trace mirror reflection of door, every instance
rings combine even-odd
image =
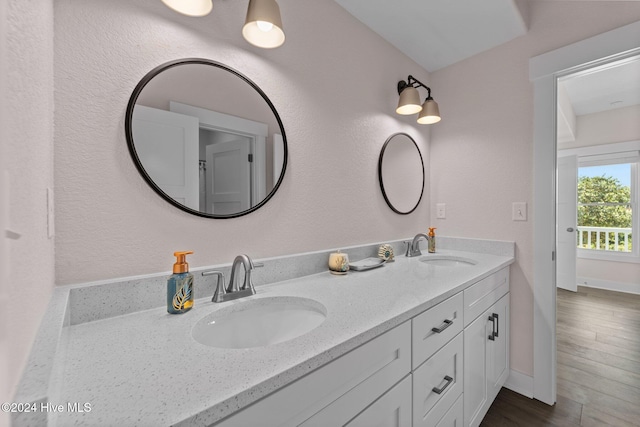
[[[161,190],[180,203],[193,209],[199,209],[199,171],[198,167],[199,139],[198,135],[199,123],[197,118],[162,110],[137,105],[133,115],[133,132],[139,157],[145,166],[146,172]]]
[[[251,187],[250,138],[223,132],[202,130],[201,137],[207,137],[206,142],[201,142],[205,147],[206,156],[205,211],[212,214],[230,214],[251,208]]]
[[[144,178],[159,195],[175,206],[198,216],[217,218],[232,218],[247,214],[265,204],[277,190],[285,173],[287,161],[286,139],[283,126],[273,104],[259,87],[238,72],[219,63],[205,59],[192,58],[172,61],[155,68],[139,82],[130,99],[125,119],[125,131],[130,152],[136,166]],[[220,164],[220,170],[229,170],[230,161],[234,175],[224,178],[212,164],[207,165],[206,150],[208,136],[207,131],[232,134],[241,141],[252,157],[248,165],[244,160],[240,169],[239,157],[230,157],[231,149],[217,155],[215,162]],[[200,128],[195,130],[195,145],[192,140],[193,131],[165,130],[166,126],[173,127],[169,112],[191,117],[198,122]],[[140,124],[140,120],[134,120],[134,112],[155,108],[159,119],[153,123]],[[184,141],[189,134],[190,145],[195,146],[196,156],[194,161],[192,150],[188,154],[177,149]],[[225,196],[228,200],[223,202],[223,189],[234,194]],[[242,178],[239,182],[235,177],[242,169]],[[172,134],[178,139],[172,143],[169,139]],[[207,181],[206,171],[213,173]],[[174,163],[183,162],[179,169]],[[245,185],[240,192],[239,184]],[[138,141],[141,137],[148,141]]]

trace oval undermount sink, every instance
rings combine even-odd
[[[420,261],[429,265],[439,266],[444,267],[465,267],[476,265],[477,261],[467,258],[454,256],[444,255],[431,255],[420,258]]]
[[[261,347],[285,342],[309,332],[324,322],[326,318],[326,308],[318,302],[310,299],[297,297],[266,297],[239,302],[219,310],[204,317],[195,324],[192,330],[192,337],[200,343],[208,346],[222,348],[244,348]]]

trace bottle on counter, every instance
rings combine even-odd
[[[433,231],[437,228],[433,228],[429,227],[428,238],[429,236],[428,243],[428,252],[431,253],[435,253],[436,251],[436,240],[435,231]]]
[[[193,251],[186,251],[184,252],[175,252],[174,255],[177,259],[173,267],[173,273],[167,281],[167,311],[171,314],[180,314],[189,311],[193,306],[193,276],[189,271],[189,267],[186,261],[186,255],[193,254]]]

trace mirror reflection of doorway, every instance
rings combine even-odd
[[[230,214],[248,209],[252,206],[251,169],[252,154],[251,149],[251,138],[244,136],[222,131],[201,129],[200,134],[201,151],[205,151],[205,173],[204,188],[200,188],[204,195],[204,205],[199,207],[207,213]]]

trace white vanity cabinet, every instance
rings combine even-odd
[[[474,427],[479,425],[509,375],[509,278],[508,269],[504,269],[464,290],[465,311],[464,348],[464,426]]]
[[[252,425],[321,427],[332,426],[367,427],[429,427],[478,426],[508,376],[509,370],[509,272],[508,267],[480,281],[389,331],[379,336],[216,424],[223,427],[243,427]]]

